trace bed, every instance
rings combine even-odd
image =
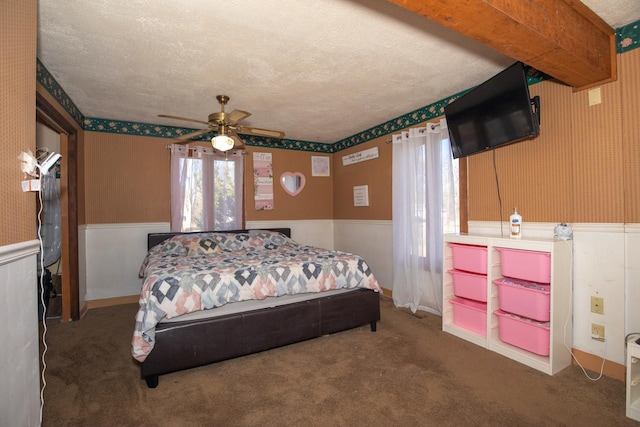
[[[152,233],[148,235],[148,252],[140,271],[143,282],[132,345],[132,356],[139,362],[142,376],[149,388],[157,387],[160,375],[254,353],[369,324],[372,332],[376,331],[376,323],[380,318],[379,297],[380,287],[365,261],[353,254],[300,245],[290,239],[290,228],[186,233]]]

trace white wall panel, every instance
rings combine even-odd
[[[624,227],[620,224],[578,224],[573,226],[574,232],[574,297],[573,301],[574,317],[573,347],[580,350],[621,364],[625,363],[624,339],[625,309]],[[591,323],[605,325],[605,343],[591,338]],[[603,297],[604,301],[604,314],[591,313],[591,296]]]
[[[292,239],[301,244],[329,249],[334,249],[334,235],[333,220],[300,220],[296,221],[247,221],[245,226],[249,229],[262,228],[290,228]]]
[[[37,272],[37,254],[40,249],[38,240],[0,247],[0,340],[1,344],[0,349],[0,396],[0,420],[3,425],[26,426],[37,426],[39,422],[40,397],[39,392],[39,350]]]
[[[626,318],[625,333],[640,333],[640,224],[635,224],[631,225],[627,224],[625,228],[625,274],[626,288],[625,292],[626,310]]]
[[[367,262],[372,270],[380,285],[384,288],[392,290],[393,286],[392,278],[393,274],[392,221],[343,220],[336,220],[334,224],[334,233],[335,249],[353,253],[362,256]]]
[[[147,234],[154,232],[169,232],[169,223],[137,223],[135,224],[107,224],[89,225],[80,227],[79,237],[80,241],[79,248],[84,248],[84,266],[81,261],[80,271],[85,273],[80,279],[86,289],[85,300],[92,300],[135,295],[140,293],[142,280],[138,276],[139,270],[147,251]],[[81,282],[80,289],[84,288]]]

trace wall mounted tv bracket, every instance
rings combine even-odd
[[[540,97],[538,96],[534,96],[534,97],[530,99],[531,104],[534,116],[536,117],[538,125],[540,125],[540,115],[539,111],[540,107]]]

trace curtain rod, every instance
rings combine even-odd
[[[438,127],[441,125],[438,123],[429,123],[431,124],[426,124],[431,126],[431,130],[435,130],[437,126]],[[393,139],[392,138],[388,138],[386,141],[386,143],[392,143]],[[426,126],[425,127],[426,129]]]
[[[235,150],[230,150],[225,152],[213,149],[214,148],[208,147],[204,147],[202,148],[213,150],[215,153],[220,154],[230,154],[228,153],[245,155],[249,154],[248,151],[243,150],[239,149]],[[196,150],[196,147],[185,147],[189,150],[192,151]],[[165,148],[167,149],[171,149],[172,144],[168,144]]]

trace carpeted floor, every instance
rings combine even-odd
[[[578,366],[572,366],[553,376],[549,376],[441,331],[441,317],[423,313],[418,318],[405,309],[396,309],[388,298],[381,300],[382,318],[376,333],[371,333],[368,326],[216,364],[161,376],[158,388],[148,390],[130,353],[130,344],[137,305],[125,305],[91,310],[79,321],[65,324],[48,321],[44,426],[452,426],[623,426],[640,425],[625,416],[625,383],[604,377],[598,381],[589,381]]]

